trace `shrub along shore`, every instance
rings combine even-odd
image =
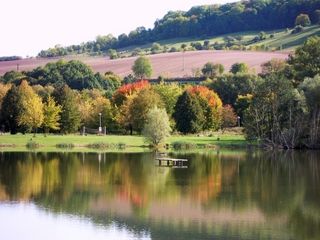
[[[62,149],[81,148],[102,149],[106,150],[115,149],[119,150],[135,148],[149,148],[148,144],[143,136],[137,135],[132,136],[128,135],[107,135],[103,136],[91,135],[86,136],[76,135],[49,135],[45,136],[42,134],[37,134],[35,138],[33,134],[21,134],[11,135],[7,134],[5,135],[0,135],[0,151],[6,149],[14,149],[24,147],[33,149],[34,148],[53,148]],[[214,148],[218,146],[223,147],[246,147],[253,144],[247,141],[246,142],[244,135],[236,134],[228,134],[214,133],[209,136],[187,135],[180,135],[172,136],[166,140],[167,147],[171,147],[177,150],[185,149],[204,148]]]

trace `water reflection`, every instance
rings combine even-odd
[[[276,153],[232,151],[228,152],[186,153],[171,154],[172,157],[189,159],[187,169],[158,168],[154,166],[154,155],[150,153],[104,153],[100,154],[88,153],[1,153],[0,158],[0,214],[6,210],[9,214],[16,214],[12,203],[17,202],[26,206],[33,206],[22,213],[26,222],[31,210],[37,212],[45,211],[49,215],[63,216],[68,215],[78,219],[87,219],[86,223],[95,226],[93,232],[112,237],[108,231],[101,231],[101,227],[105,229],[114,229],[114,234],[125,231],[132,234],[123,235],[128,238],[175,239],[249,239],[320,239],[320,158],[316,152],[281,152]],[[74,222],[64,217],[63,224],[75,227]],[[47,221],[49,227],[58,222]]]

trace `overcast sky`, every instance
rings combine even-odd
[[[0,10],[1,33],[0,42],[0,56],[18,55],[21,56],[34,56],[41,50],[60,44],[64,46],[94,40],[97,35],[105,35],[110,33],[116,36],[122,33],[127,33],[139,26],[144,26],[151,29],[155,20],[161,18],[170,10],[189,10],[191,6],[219,3],[234,2],[238,0],[148,0],[116,0],[112,1],[104,0],[2,0]]]

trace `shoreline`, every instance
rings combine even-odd
[[[103,136],[91,135],[86,136],[78,135],[56,135],[52,134],[45,136],[42,134],[37,134],[35,138],[32,134],[19,134],[13,135],[5,134],[0,136],[0,151],[31,150],[41,150],[72,151],[76,150],[81,151],[91,151],[132,152],[138,152],[153,151],[145,141],[143,136],[137,135],[107,135]],[[238,149],[248,149],[259,146],[255,143],[245,140],[245,135],[224,133],[225,134],[215,133],[208,136],[184,135],[174,135],[168,138],[166,142],[167,147],[166,151],[177,150],[197,150],[216,150],[221,148]],[[172,145],[175,144],[175,148]]]

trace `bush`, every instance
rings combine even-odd
[[[175,150],[183,150],[196,149],[198,146],[197,145],[193,143],[183,142],[174,142],[173,141],[172,146]]]
[[[31,149],[35,149],[40,147],[40,144],[31,140],[26,144],[26,148]]]
[[[124,143],[111,144],[113,143],[96,142],[98,143],[92,143],[87,145],[88,148],[97,149],[124,149],[126,148],[126,144]]]
[[[88,148],[99,149],[107,149],[114,148],[114,145],[112,144],[100,142],[96,142],[98,143],[92,143],[87,145]]]
[[[117,145],[116,143],[116,148],[122,150],[122,149],[126,149],[126,147],[127,147],[125,143],[118,143]]]
[[[57,145],[56,143],[56,148],[68,149],[73,148],[76,146],[72,143],[58,143]]]

